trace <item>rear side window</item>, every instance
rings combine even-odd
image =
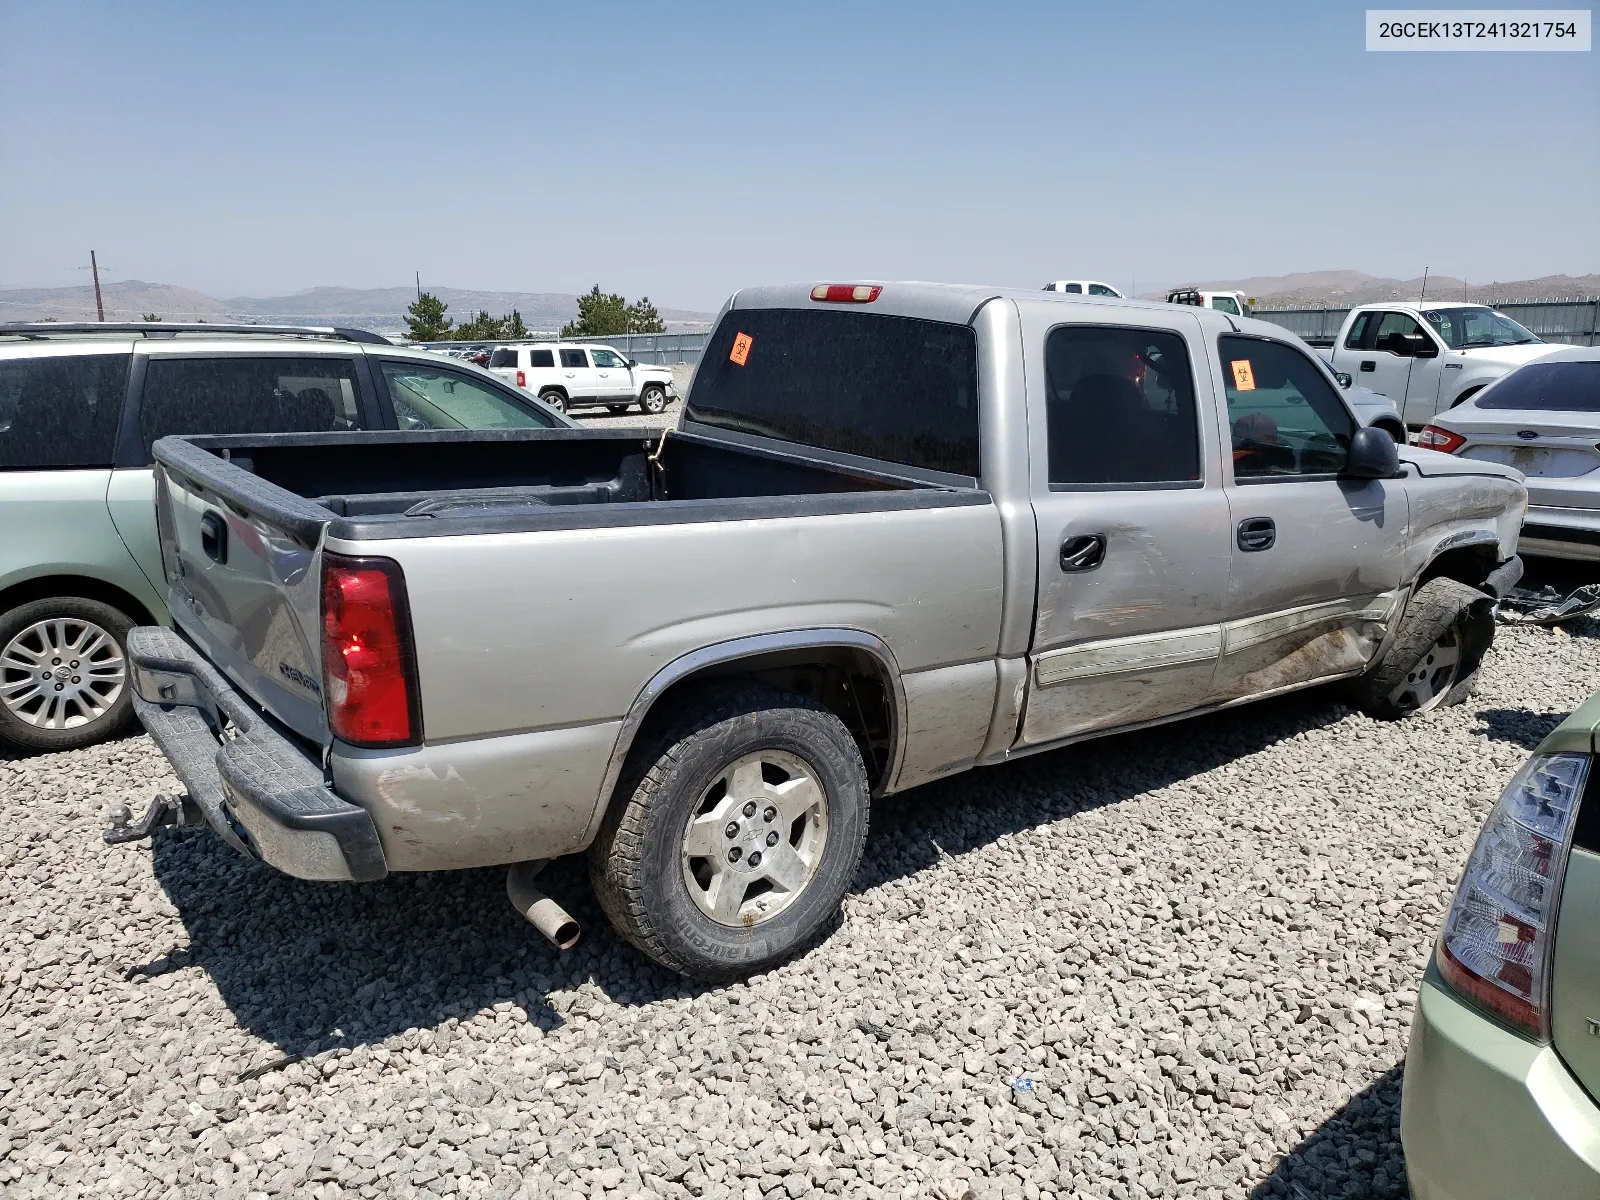
[[[529,351],[529,359],[530,369],[541,368],[553,368],[555,364],[552,350],[547,349],[537,349]]]
[[[1051,331],[1045,345],[1050,484],[1058,486],[1134,486],[1199,481],[1200,458],[1195,395],[1190,361],[1183,339],[1173,332],[1109,327],[1067,326]]]
[[[124,403],[130,354],[94,354],[0,360],[0,469],[31,469],[111,466],[114,459],[116,438]]]
[[[687,419],[712,426],[940,472],[976,477],[979,473],[979,420],[975,333],[966,325],[834,309],[750,309],[730,311],[712,336],[697,370],[686,410]]]
[[[1369,333],[1372,329],[1376,314],[1372,312],[1364,312],[1357,315],[1344,342],[1345,349],[1371,349],[1370,343],[1366,340]]]
[[[1067,283],[1064,289],[1065,293],[1076,294],[1082,294],[1083,289],[1080,283]]]
[[[487,367],[492,368],[515,368],[517,364],[517,350],[512,348],[497,348],[492,352]]]
[[[140,430],[147,458],[154,440],[170,434],[243,434],[345,430],[362,427],[359,389],[353,360],[330,357],[226,357],[185,359],[152,357],[148,365],[140,408]]]
[[[589,366],[583,349],[564,349],[560,349],[561,365],[565,368],[583,368]]]
[[[1245,482],[1287,477],[1336,474],[1344,468],[1356,422],[1321,369],[1291,346],[1264,339],[1224,336],[1218,341],[1231,434],[1235,480]]]
[[[1564,362],[1527,364],[1501,379],[1476,399],[1476,406],[1485,409],[1515,409],[1580,412],[1600,412],[1600,361],[1572,361]]]

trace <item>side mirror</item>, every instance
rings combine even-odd
[[[1356,429],[1351,439],[1345,467],[1341,474],[1345,477],[1365,479],[1378,479],[1391,478],[1398,474],[1400,467],[1398,448],[1392,436],[1385,430],[1369,426],[1363,426]]]
[[[1410,334],[1407,340],[1413,345],[1411,352],[1414,357],[1427,359],[1438,357],[1438,347],[1424,334]]]
[[[1337,381],[1342,389],[1348,389],[1353,386],[1353,377],[1350,373],[1341,371],[1335,371],[1334,374]]]
[[[1414,356],[1415,346],[1412,336],[1399,333],[1391,333],[1378,340],[1377,348],[1402,357]]]

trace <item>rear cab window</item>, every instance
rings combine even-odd
[[[969,326],[901,316],[825,309],[745,309],[728,312],[708,342],[686,406],[686,420],[732,432],[771,438],[924,470],[974,478],[980,474],[976,335]]]
[[[152,356],[147,364],[138,424],[147,462],[154,441],[170,434],[242,434],[352,430],[363,428],[361,392],[354,359],[337,356],[257,356],[232,354],[189,357]]]
[[[126,386],[131,355],[126,352],[16,357],[0,360],[0,470],[111,467],[126,395]]]

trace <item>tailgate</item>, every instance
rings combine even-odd
[[[298,734],[325,745],[330,741],[321,694],[320,623],[321,531],[328,513],[306,502],[287,507],[280,489],[269,500],[256,477],[211,453],[174,438],[156,443],[157,516],[169,605],[174,620],[237,687]]]

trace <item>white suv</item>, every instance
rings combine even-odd
[[[1057,280],[1046,285],[1042,290],[1073,294],[1081,294],[1114,298],[1125,298],[1118,290],[1106,283],[1088,280]]]
[[[673,373],[665,367],[643,366],[610,347],[586,343],[552,342],[498,346],[491,354],[487,369],[507,382],[536,394],[541,401],[558,411],[581,406],[606,406],[613,414],[621,414],[636,402],[646,414],[660,414],[675,396]]]

